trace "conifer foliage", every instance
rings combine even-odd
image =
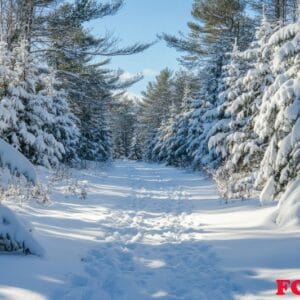
[[[76,142],[77,135],[73,117],[69,110],[66,98],[63,93],[56,89],[54,82],[47,70],[40,70],[36,67],[37,63],[33,56],[28,52],[28,47],[25,40],[23,40],[10,51],[6,43],[2,41],[0,57],[4,62],[1,76],[2,88],[1,92],[2,96],[0,113],[1,125],[1,136],[27,157],[34,163],[43,165],[48,167],[52,166],[56,166],[68,155],[72,155],[72,143]]]

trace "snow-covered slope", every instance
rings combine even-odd
[[[66,180],[61,180],[55,184],[52,197],[53,203],[48,207],[26,205],[21,208],[10,202],[22,217],[32,222],[35,228],[35,236],[46,251],[44,257],[0,256],[0,299],[48,299],[97,300],[116,299],[120,300],[145,299],[219,300],[242,299],[274,299],[275,287],[275,279],[295,277],[299,268],[298,251],[300,245],[299,228],[280,230],[272,223],[263,221],[274,213],[276,206],[260,207],[258,201],[226,204],[218,196],[213,182],[204,175],[179,170],[158,165],[125,161],[118,161],[108,170],[92,169],[73,172],[73,178],[79,186],[84,186],[87,192],[86,200],[74,195]],[[38,177],[46,179],[47,172],[40,169]]]
[[[0,204],[0,254],[2,251],[9,252],[17,252],[21,251],[25,254],[34,254],[41,255],[43,254],[43,250],[35,240],[30,232],[30,228],[21,223],[10,209]],[[19,152],[15,148],[8,144],[0,138],[0,187],[1,201],[4,197],[3,196],[5,188],[10,184],[11,177],[16,174],[20,176],[24,176],[28,181],[34,184],[37,182],[37,178],[35,170],[32,164]]]

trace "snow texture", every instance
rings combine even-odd
[[[203,174],[184,171],[160,165],[117,160],[109,169],[96,167],[82,170],[72,170],[71,178],[62,178],[53,183],[52,206],[40,206],[24,205],[21,209],[14,203],[8,203],[26,220],[35,225],[35,236],[47,253],[39,259],[34,256],[20,257],[13,255],[0,256],[0,299],[21,300],[54,300],[58,299],[89,300],[175,299],[188,300],[274,299],[277,278],[297,278],[297,271],[300,267],[299,258],[300,241],[294,234],[299,234],[299,227],[285,228],[281,230],[270,220],[277,208],[274,204],[264,207],[257,201],[237,201],[227,204],[218,196],[214,183]],[[87,198],[83,200],[74,195],[69,184],[71,179],[86,187]],[[45,168],[39,168],[39,179],[45,183],[50,174]]]
[[[36,234],[43,247],[47,251],[45,256],[38,260],[29,258],[16,262],[12,256],[0,259],[0,299],[17,299],[21,296],[22,300],[37,299],[107,300],[112,299],[124,300],[139,299],[187,299],[191,300],[208,299],[231,300],[237,287],[231,280],[230,273],[222,270],[219,259],[210,245],[203,241],[203,227],[200,219],[192,216],[197,210],[196,205],[202,192],[204,199],[216,198],[216,191],[212,183],[203,176],[184,173],[175,169],[134,162],[118,162],[110,171],[92,170],[75,171],[75,178],[87,185],[88,198],[84,200],[75,199],[65,180],[61,180],[55,184],[53,197],[56,201],[49,207],[32,207],[22,210],[22,215],[35,224]],[[40,173],[40,179],[46,178],[47,174]],[[22,289],[17,292],[13,286]],[[10,271],[3,272],[9,266]],[[29,266],[32,272],[28,272]]]

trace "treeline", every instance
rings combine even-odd
[[[122,71],[113,71],[108,68],[110,57],[116,55],[128,55],[143,51],[150,44],[137,44],[127,47],[118,47],[118,39],[108,34],[101,36],[95,36],[84,26],[87,22],[115,14],[121,7],[124,1],[118,0],[106,3],[92,0],[59,1],[55,0],[0,0],[0,137],[11,144],[34,163],[49,167],[56,166],[60,163],[71,163],[80,160],[89,160],[102,161],[112,158],[112,107],[116,98],[121,95],[124,88],[139,80],[139,76],[126,81],[120,78]]]
[[[223,195],[228,198],[260,196],[264,203],[278,198],[295,179],[299,178],[300,168],[300,26],[299,18],[300,3],[294,0],[241,1],[235,0],[195,0],[192,9],[193,21],[188,23],[189,31],[187,35],[174,36],[166,34],[160,36],[171,46],[184,53],[179,59],[186,70],[173,75],[169,70],[163,70],[153,83],[149,84],[138,110],[138,124],[135,129],[134,139],[131,156],[134,158],[166,163],[175,166],[206,170],[214,176]]]

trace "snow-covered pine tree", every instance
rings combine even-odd
[[[31,232],[30,228],[26,228],[16,217],[10,209],[1,204],[1,196],[0,198],[0,252],[5,251],[11,252],[14,251],[21,251],[25,254],[33,254],[42,255],[44,251],[33,238]],[[19,152],[13,147],[0,138],[0,196],[11,183],[12,176],[22,177],[32,184],[37,184],[37,177],[34,166]]]
[[[219,166],[225,153],[224,147],[222,146],[215,147],[214,141],[221,135],[224,129],[223,137],[225,137],[226,126],[229,125],[228,116],[224,116],[224,105],[225,97],[219,97],[218,95],[232,84],[236,84],[236,80],[238,77],[238,58],[237,56],[238,50],[236,49],[231,56],[236,55],[234,63],[230,64],[227,67],[225,63],[227,61],[225,53],[216,53],[208,63],[207,73],[202,73],[201,87],[199,95],[200,101],[196,102],[195,110],[192,114],[192,118],[188,138],[189,150],[193,159],[192,166],[197,169],[201,167],[204,167],[212,170]],[[212,136],[215,136],[213,140],[209,141]],[[231,77],[233,82],[229,82]],[[221,43],[222,39],[218,42]],[[221,145],[222,140],[220,140]]]
[[[64,148],[64,153],[62,158],[62,162],[69,164],[78,160],[77,150],[79,135],[79,131],[77,125],[78,121],[74,115],[70,110],[68,102],[67,94],[65,90],[61,88],[61,85],[57,78],[55,71],[50,69],[44,75],[42,78],[42,84],[40,94],[47,97],[49,102],[53,104],[50,108],[49,106],[50,112],[53,116],[52,129],[49,131],[52,133],[56,140],[63,144]]]
[[[211,113],[214,105],[217,87],[217,80],[214,79],[216,69],[215,71],[214,65],[208,63],[207,67],[207,71],[205,74],[201,71],[199,74],[200,87],[191,104],[191,108],[186,115],[186,118],[189,119],[188,127],[187,146],[187,150],[188,154],[191,159],[191,164],[194,169],[200,169],[203,165],[205,155],[207,155],[207,144],[205,141],[207,131],[210,129],[210,124],[213,120]]]
[[[226,141],[227,156],[224,164],[216,172],[215,177],[221,188],[223,194],[227,197],[246,197],[252,194],[254,180],[261,161],[264,154],[264,146],[262,140],[254,133],[253,126],[253,119],[257,114],[260,107],[262,96],[266,89],[273,82],[269,63],[272,50],[266,45],[273,30],[272,25],[267,19],[266,15],[263,14],[261,24],[257,29],[254,41],[247,50],[239,54],[240,58],[246,66],[251,68],[236,82],[243,85],[242,92],[230,102],[226,104],[225,113],[230,115],[231,120],[228,133],[226,137]]]
[[[117,89],[119,93],[138,80],[139,76],[123,83],[121,79],[122,72],[109,70],[106,65],[110,62],[109,58],[102,60],[97,58],[118,55],[129,55],[138,53],[148,48],[150,44],[137,43],[128,47],[119,47],[116,39],[110,35],[106,35],[98,37],[92,35],[90,31],[86,29],[85,24],[90,21],[99,19],[116,13],[122,5],[122,0],[113,1],[105,4],[100,1],[93,1],[79,0],[77,1],[63,1],[45,13],[46,21],[40,20],[47,30],[47,40],[51,50],[45,52],[49,63],[54,69],[58,70],[59,80],[63,83],[63,87],[68,93],[68,99],[73,112],[79,121],[79,127],[81,135],[78,156],[83,160],[106,160],[112,157],[113,148],[111,128],[112,123],[111,112],[111,103],[115,100],[114,93]]]
[[[230,56],[229,64],[223,67],[223,81],[220,87],[223,90],[219,92],[218,101],[218,106],[216,107],[218,120],[214,124],[207,133],[206,138],[208,144],[208,148],[211,160],[209,163],[214,167],[218,166],[225,161],[228,155],[228,151],[226,139],[231,129],[234,125],[232,122],[232,117],[230,113],[227,109],[235,99],[241,95],[244,87],[241,78],[244,72],[240,55],[236,41]]]
[[[48,167],[58,165],[59,161],[62,160],[65,150],[62,143],[56,140],[52,132],[55,116],[52,111],[53,107],[53,98],[48,96],[43,92],[39,90],[43,85],[41,78],[41,73],[37,67],[38,65],[34,58],[28,51],[27,41],[23,40],[10,51],[7,49],[2,51],[1,56],[6,52],[10,58],[10,68],[9,72],[13,77],[8,81],[5,74],[2,75],[5,83],[2,96],[0,114],[1,125],[0,132],[2,137],[16,148],[34,163],[43,165]],[[8,47],[4,45],[2,48]]]
[[[223,66],[227,64],[228,59],[225,51],[228,47],[228,40],[231,40],[230,36],[223,36],[214,45],[212,54],[206,63],[204,68],[200,70],[200,84],[199,101],[195,107],[196,109],[192,116],[193,119],[188,138],[189,150],[192,154],[190,155],[193,159],[192,163],[193,167],[197,169],[203,167],[213,169],[220,163],[220,159],[213,153],[215,152],[209,150],[208,143],[209,138],[217,131],[216,125],[223,116],[219,110],[223,102],[218,96],[219,93],[224,90],[224,85],[223,78],[225,74]]]
[[[170,154],[173,154],[173,152],[170,148],[170,145],[172,138],[175,134],[174,128],[174,124],[178,108],[177,108],[175,104],[173,104],[170,109],[169,117],[168,117],[166,121],[163,121],[158,131],[158,136],[154,147],[152,152],[153,154],[153,160],[159,162],[169,162],[168,158]]]
[[[143,140],[141,131],[139,127],[141,125],[137,124],[136,123],[136,128],[134,129],[132,139],[130,143],[129,154],[129,159],[134,160],[141,160],[143,157]]]
[[[300,50],[299,45],[300,41],[300,22],[296,22],[285,26],[281,28],[272,35],[267,45],[275,50],[272,59],[271,64],[275,79],[273,84],[268,88],[263,97],[260,111],[255,121],[254,129],[261,139],[268,144],[264,157],[262,161],[256,183],[257,189],[263,189],[260,197],[263,203],[269,202],[278,197],[278,195],[284,191],[288,183],[295,179],[299,174],[299,165],[300,154],[299,152],[300,130]]]
[[[101,98],[101,95],[98,95],[99,99],[89,99],[88,103],[82,105],[81,109],[81,113],[82,117],[80,118],[81,122],[80,130],[79,149],[79,154],[80,158],[84,160],[97,161],[104,161],[109,160],[112,156],[112,139],[111,132],[110,128],[107,123],[107,117],[109,116],[104,115],[106,110],[103,108],[101,101],[105,98]]]
[[[154,152],[153,154],[153,151],[158,143],[159,141],[160,131],[159,133],[159,128],[153,128],[155,129],[151,129],[147,135],[147,137],[144,142],[143,157],[144,160],[147,161],[156,161],[156,156]],[[162,124],[164,124],[164,121],[162,121]]]
[[[180,106],[180,113],[173,116],[169,126],[169,136],[170,136],[167,146],[166,144],[167,152],[167,156],[166,160],[168,164],[181,167],[190,165],[191,159],[188,152],[188,137],[190,117],[191,107],[193,100],[194,102],[195,92],[196,86],[193,86],[194,82],[194,78],[191,77],[186,79],[185,86],[184,86],[182,102]]]
[[[171,87],[169,95],[169,102],[171,105],[169,109],[164,116],[154,141],[155,145],[152,145],[152,160],[169,163],[169,165],[180,166],[185,166],[189,164],[191,160],[188,158],[187,147],[188,125],[189,120],[188,113],[191,108],[191,103],[196,96],[198,88],[198,79],[190,72],[179,71],[175,74],[175,78],[171,83]]]
[[[154,82],[150,82],[147,87],[147,91],[143,93],[143,97],[141,102],[139,104],[138,120],[139,124],[140,136],[142,138],[145,151],[143,151],[145,159],[151,160],[152,155],[152,151],[155,146],[158,139],[158,130],[163,122],[167,121],[169,114],[169,110],[172,104],[173,93],[174,89],[172,73],[169,69],[163,69]]]
[[[113,104],[112,115],[113,120],[112,123],[112,127],[114,150],[114,158],[128,158],[130,154],[130,147],[133,136],[133,132],[136,124],[136,112],[137,104],[136,106],[137,99],[133,99],[125,95],[119,99]]]

